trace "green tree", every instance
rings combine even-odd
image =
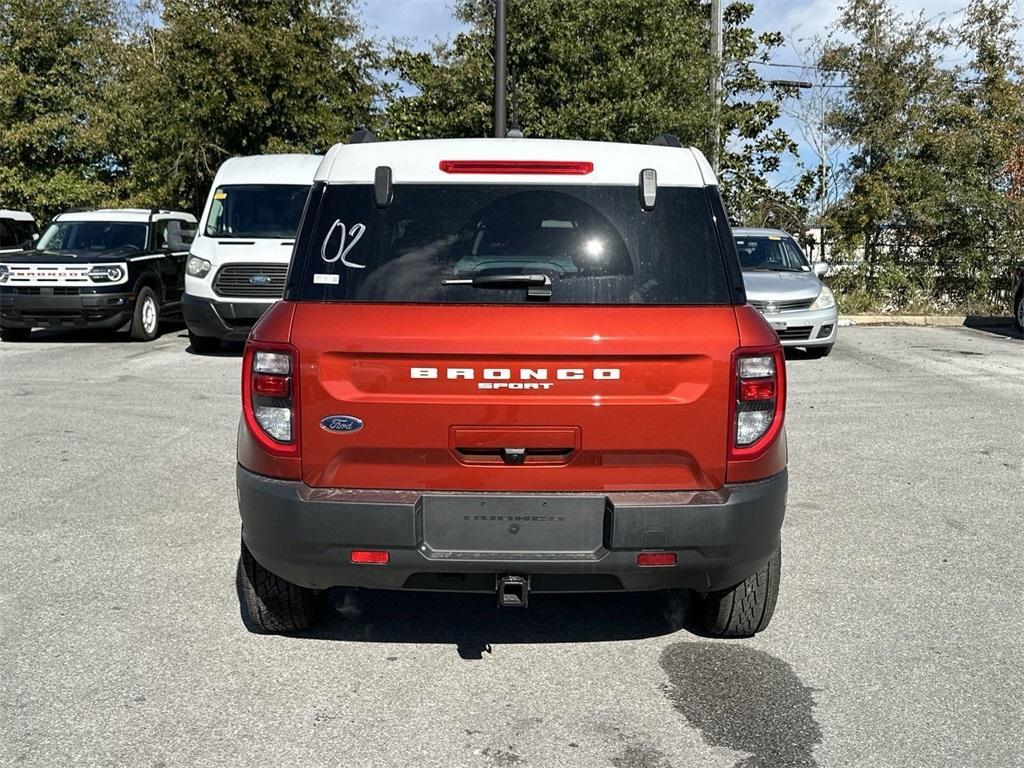
[[[959,27],[948,31],[922,17],[908,20],[898,14],[887,0],[849,0],[819,61],[821,68],[845,74],[844,96],[828,116],[829,128],[853,150],[845,169],[851,183],[846,197],[833,209],[832,222],[847,250],[863,250],[862,288],[887,307],[902,309],[915,304],[925,308],[984,309],[993,300],[1005,270],[1018,251],[1022,227],[1020,201],[1013,199],[1013,154],[1021,144],[1024,104],[1020,53],[1014,41],[1019,23],[1008,0],[972,0]],[[950,68],[943,63],[952,48],[971,53],[967,64]]]
[[[509,4],[509,59],[513,118],[528,136],[642,143],[663,132],[675,133],[684,143],[710,150],[714,111],[707,88],[717,66],[709,54],[709,17],[707,5],[697,0],[671,0],[655,3],[638,0],[512,0]],[[466,31],[424,53],[395,47],[388,61],[403,87],[396,91],[387,109],[385,133],[392,138],[487,136],[492,134],[493,54],[493,3],[488,0],[459,0],[455,14],[469,26]],[[783,42],[779,34],[757,35],[746,26],[753,9],[749,3],[732,3],[725,11],[726,100],[721,113],[723,142],[722,163],[724,188],[735,216],[763,205],[766,196],[786,197],[770,189],[763,177],[778,167],[778,155],[795,149],[789,137],[771,126],[779,114],[777,94],[771,94],[748,60],[766,57]]]
[[[63,208],[107,202],[114,192],[117,170],[96,117],[102,111],[103,93],[115,74],[111,54],[116,49],[116,31],[112,3],[107,0],[0,0],[0,206],[27,209],[42,219]]]
[[[849,247],[863,247],[871,286],[892,249],[913,247],[905,238],[924,229],[926,223],[917,204],[927,184],[927,166],[919,162],[920,129],[927,126],[936,93],[944,93],[949,86],[937,63],[946,40],[944,34],[922,18],[907,22],[886,0],[850,0],[844,7],[839,20],[823,50],[819,65],[825,70],[845,73],[847,87],[844,98],[827,117],[829,127],[853,150],[846,165],[850,181],[848,194],[834,212],[836,229]]]
[[[951,100],[952,107],[936,121],[935,152],[947,183],[939,214],[949,223],[936,247],[956,259],[946,265],[944,289],[967,303],[1011,289],[1010,268],[1024,262],[1019,254],[1024,236],[1024,202],[1017,193],[1019,181],[1013,177],[1014,163],[1024,146],[1024,59],[1017,41],[1022,25],[1011,0],[972,0],[961,23],[953,33],[958,48],[970,52],[970,60],[956,70],[955,98]]]
[[[348,0],[165,0],[159,25],[145,25],[123,51],[122,77],[111,94],[113,120],[118,124],[119,163],[128,170],[123,193],[134,201],[147,204],[176,204],[199,210],[218,166],[229,156],[278,152],[322,152],[346,138],[357,125],[369,121],[377,94],[371,75],[378,61],[372,46],[361,38]]]

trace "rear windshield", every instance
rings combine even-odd
[[[148,225],[144,223],[97,221],[54,222],[44,232],[35,247],[40,250],[108,251],[114,250],[141,251],[146,248]]]
[[[309,189],[309,185],[261,185],[253,184],[221,186],[215,189],[205,230],[206,236],[222,238],[294,238]]]
[[[792,239],[778,235],[766,235],[762,236],[736,236],[735,240],[742,269],[749,271],[809,271],[810,267],[801,249]]]
[[[529,301],[525,287],[506,287],[500,280],[488,287],[470,284],[474,278],[519,275],[547,276],[552,284],[549,302],[571,304],[729,304],[725,273],[705,190],[692,188],[659,188],[654,211],[643,211],[637,186],[422,184],[395,184],[391,206],[376,207],[372,185],[326,185],[315,222],[305,224],[297,251],[305,260],[292,271],[289,298],[330,301],[509,304]],[[314,215],[318,189],[311,198],[310,215]]]

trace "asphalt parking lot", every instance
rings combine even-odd
[[[353,602],[333,595],[331,616],[313,636],[288,638],[251,635],[240,621],[234,584],[239,536],[233,477],[239,356],[193,357],[179,330],[146,345],[108,337],[38,333],[30,344],[0,344],[0,564],[0,764],[40,766],[552,766],[801,768],[815,766],[1024,766],[1024,568],[1024,340],[1008,329],[848,328],[831,358],[790,361],[790,499],[786,524],[782,591],[772,627],[752,641],[710,641],[686,632],[657,596],[536,597],[525,612],[496,609],[490,597],[376,593]]]

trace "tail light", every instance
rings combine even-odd
[[[730,460],[754,459],[765,452],[782,430],[785,401],[785,364],[781,349],[777,347],[755,349],[742,349],[733,354],[732,377],[735,388],[731,404],[732,408],[730,447]]]
[[[594,171],[594,163],[587,161],[547,161],[495,160],[442,160],[439,164],[439,169],[446,174],[476,174],[549,175],[587,175]]]
[[[299,451],[298,427],[297,351],[289,345],[272,345],[250,342],[246,348],[243,364],[243,414],[249,430],[264,450],[273,455],[282,457],[297,456]]]

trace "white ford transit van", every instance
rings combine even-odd
[[[201,353],[216,351],[221,340],[240,341],[247,337],[250,329],[269,306],[282,297],[296,231],[314,174],[323,158],[314,155],[287,154],[230,158],[220,167],[214,180],[188,260],[183,311],[193,351]]]

